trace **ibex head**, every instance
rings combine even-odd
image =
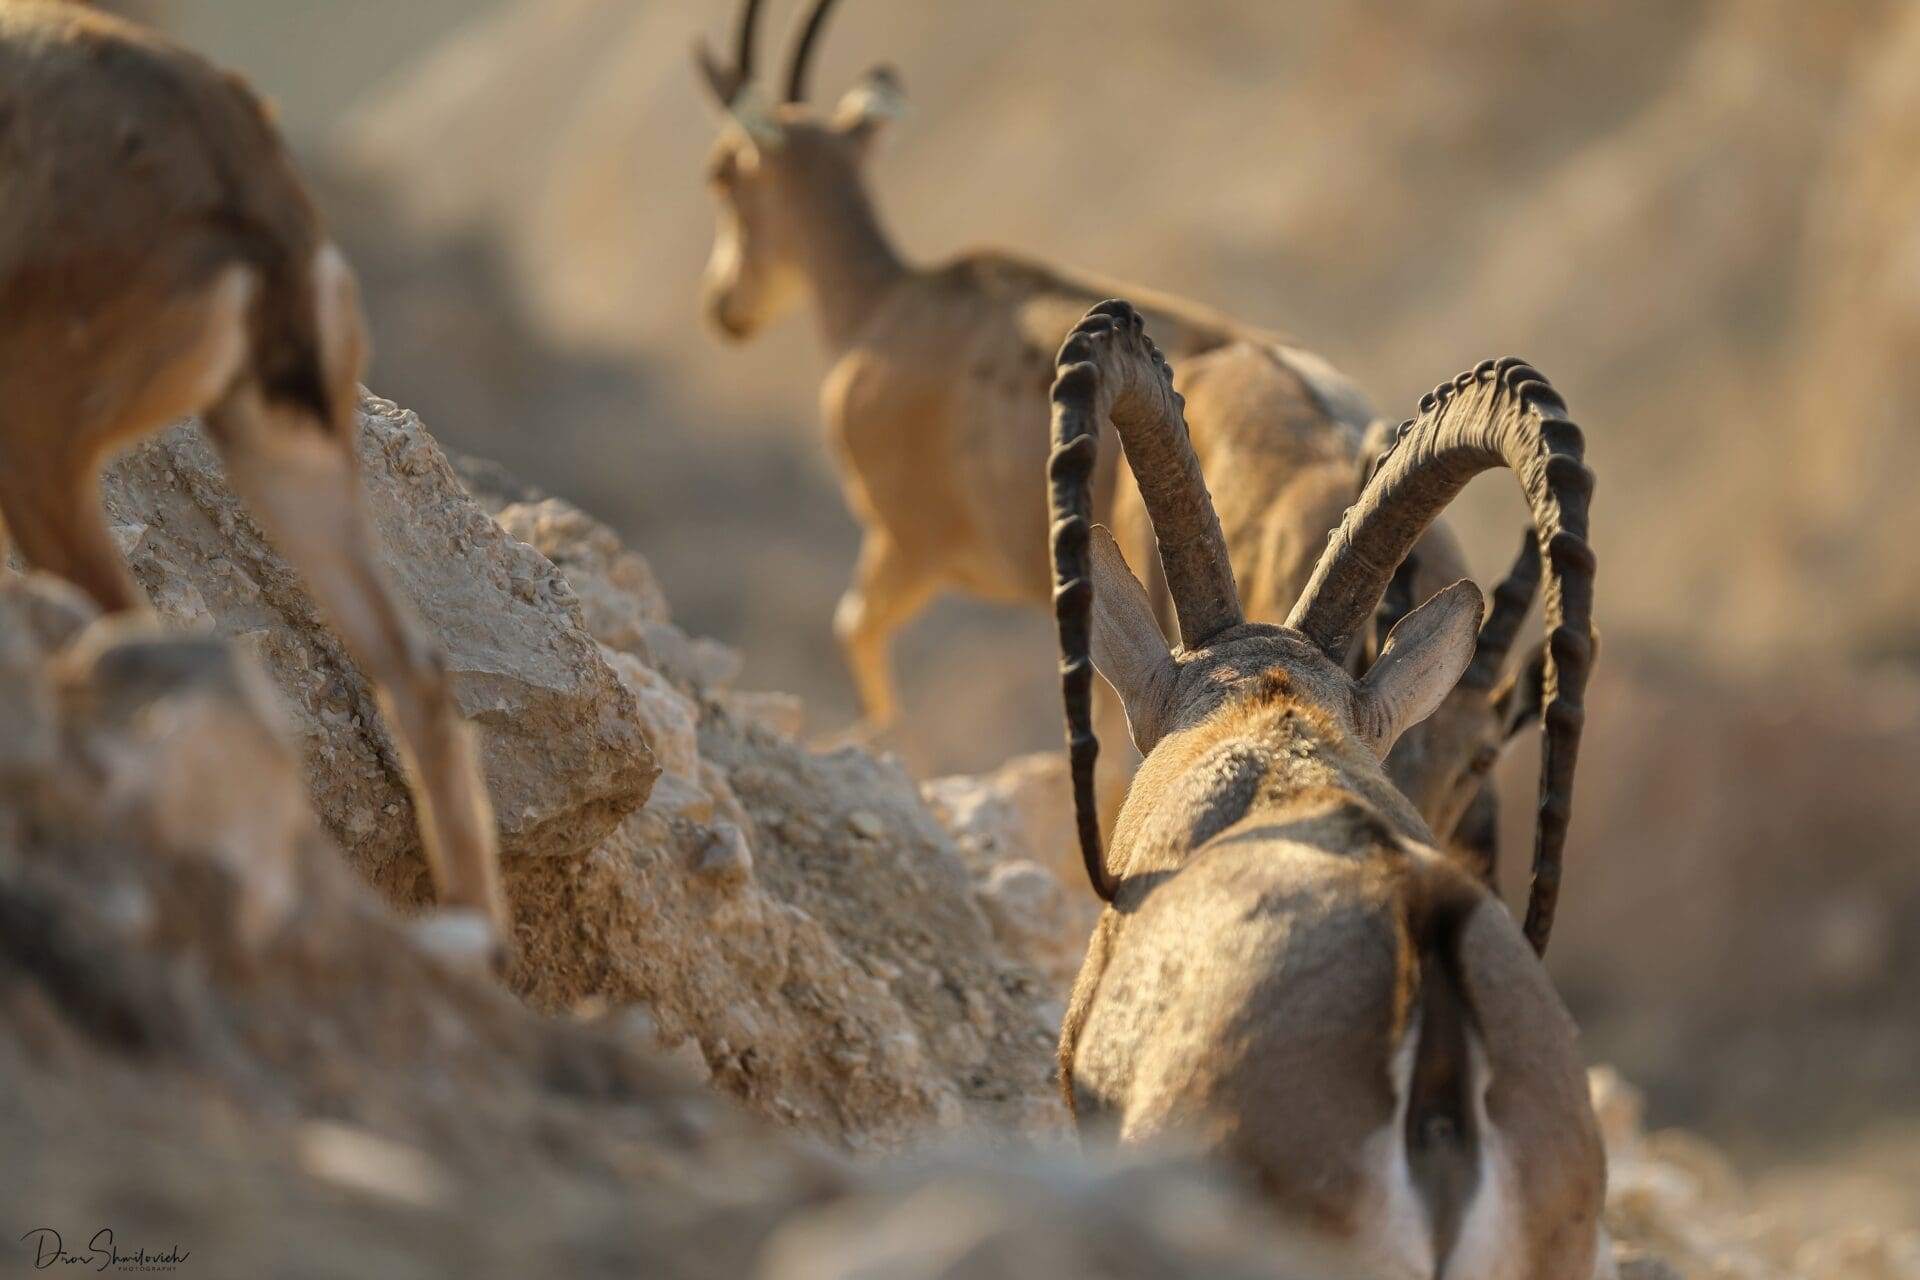
[[[709,159],[707,177],[720,210],[715,241],[705,279],[705,309],[716,328],[731,339],[746,339],[780,316],[807,290],[805,264],[819,237],[833,235],[832,220],[843,216],[868,217],[862,175],[867,154],[882,125],[904,111],[904,96],[891,70],[876,67],[826,115],[806,105],[808,68],[833,0],[816,0],[790,62],[784,97],[775,105],[759,90],[754,75],[754,31],[762,0],[745,0],[737,29],[733,65],[722,65],[704,45],[695,54],[703,82],[728,121]]]
[[[1550,386],[1521,361],[1488,362],[1431,392],[1389,450],[1333,538],[1284,628],[1245,622],[1218,520],[1184,427],[1183,408],[1166,367],[1129,304],[1109,301],[1090,313],[1065,344],[1054,392],[1055,450],[1051,463],[1057,620],[1081,846],[1096,890],[1111,901],[1117,883],[1105,864],[1092,792],[1091,676],[1095,666],[1120,695],[1145,762],[1134,788],[1149,801],[1160,755],[1182,767],[1193,759],[1187,748],[1245,709],[1280,702],[1305,721],[1325,753],[1372,755],[1352,773],[1376,776],[1399,735],[1434,712],[1463,677],[1499,669],[1541,561],[1525,554],[1484,628],[1480,593],[1469,583],[1455,583],[1400,619],[1371,669],[1356,679],[1342,667],[1355,635],[1380,604],[1395,570],[1425,530],[1475,473],[1508,465],[1523,483],[1550,569],[1545,596],[1547,637],[1538,672],[1544,710],[1543,786],[1527,934],[1542,949],[1551,926],[1592,644],[1590,623],[1593,558],[1584,538],[1591,477],[1581,460],[1582,440]],[[1091,527],[1089,480],[1100,423],[1110,420],[1119,435],[1153,526],[1180,633],[1180,650],[1167,649],[1146,596],[1105,531]],[[1466,691],[1492,706],[1485,688]]]

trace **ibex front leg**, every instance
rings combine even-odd
[[[862,728],[870,733],[889,727],[897,717],[898,705],[890,651],[892,633],[915,617],[933,596],[934,585],[923,572],[908,561],[891,535],[876,528],[866,533],[853,582],[838,604],[834,618],[835,632],[843,648],[862,706]]]
[[[226,461],[233,486],[283,554],[296,565],[326,616],[378,692],[382,711],[397,728],[397,742],[416,807],[423,844],[441,904],[480,910],[504,938],[508,923],[499,881],[493,819],[469,731],[454,701],[441,658],[417,622],[389,589],[379,568],[350,443],[319,423],[264,406],[256,391],[244,385],[208,415],[208,426]]]

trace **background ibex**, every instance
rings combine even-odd
[[[751,336],[804,296],[812,301],[831,365],[823,389],[823,412],[840,464],[847,500],[866,533],[854,580],[834,618],[870,727],[889,724],[897,708],[888,659],[889,637],[943,588],[1002,601],[1040,602],[1046,599],[1045,502],[1037,479],[1045,458],[1045,394],[1057,345],[1080,315],[1108,291],[1064,272],[995,252],[975,252],[925,270],[904,262],[884,230],[864,183],[863,164],[882,126],[904,106],[891,72],[876,69],[828,115],[805,105],[806,71],[832,0],[817,0],[793,55],[781,104],[768,108],[759,98],[753,70],[754,28],[762,0],[745,0],[732,68],[703,56],[705,83],[731,120],[712,156],[708,175],[721,210],[707,281],[707,311],[718,329],[737,340]],[[1256,334],[1202,308],[1166,298],[1142,301],[1171,350],[1188,355]]]
[[[1498,898],[1445,855],[1380,763],[1400,734],[1435,710],[1473,659],[1482,609],[1478,589],[1459,581],[1401,618],[1372,667],[1357,680],[1344,667],[1352,643],[1421,533],[1476,472],[1506,464],[1523,482],[1546,555],[1544,788],[1527,936],[1544,948],[1552,917],[1589,661],[1593,558],[1585,539],[1590,484],[1581,437],[1550,387],[1520,361],[1487,362],[1428,396],[1347,515],[1284,627],[1245,621],[1222,533],[1167,368],[1128,304],[1099,305],[1064,344],[1053,394],[1056,448],[1051,462],[1057,611],[1078,820],[1089,871],[1110,897],[1073,995],[1061,1040],[1062,1081],[1082,1128],[1112,1128],[1123,1141],[1182,1136],[1241,1164],[1288,1213],[1346,1243],[1374,1275],[1563,1278],[1612,1273],[1599,1222],[1606,1174],[1573,1023]],[[1090,522],[1097,441],[1108,421],[1118,431],[1153,528],[1183,647],[1169,653],[1147,597],[1108,533]],[[1108,871],[1094,811],[1090,685],[1095,666],[1119,693],[1144,760],[1122,809]]]
[[[807,70],[833,0],[815,0],[792,57],[779,106],[766,106],[754,76],[754,31],[762,0],[744,0],[730,66],[702,52],[703,82],[731,121],[712,154],[708,175],[721,212],[707,279],[706,310],[717,328],[734,339],[747,339],[804,297],[811,300],[830,363],[821,402],[849,506],[865,531],[855,577],[834,616],[870,729],[888,725],[897,708],[888,655],[891,636],[943,589],[999,601],[1044,604],[1048,597],[1041,464],[1046,452],[1045,395],[1057,346],[1089,305],[1120,290],[1050,266],[991,251],[972,251],[934,268],[913,267],[893,247],[866,188],[863,164],[883,124],[903,106],[892,74],[876,69],[827,116],[805,105]],[[1320,359],[1270,334],[1188,302],[1129,290],[1174,356],[1219,353],[1189,373],[1195,443],[1224,480],[1222,504],[1230,545],[1253,589],[1251,615],[1278,622],[1303,583],[1327,530],[1360,487],[1372,410],[1349,382]],[[1512,720],[1509,687],[1497,682],[1505,645],[1489,645],[1475,669],[1490,673],[1484,688],[1464,689],[1401,750],[1395,772],[1439,832],[1452,833],[1467,815],[1474,859],[1491,865],[1492,805],[1483,777]],[[1449,534],[1437,529],[1417,556],[1420,589],[1465,577],[1464,560]],[[1151,564],[1151,533],[1123,495],[1113,521],[1134,564]],[[1104,471],[1095,482],[1101,512],[1116,501],[1114,479]],[[1116,751],[1105,768],[1115,795],[1129,763]],[[1513,620],[1497,612],[1488,635],[1511,634]]]
[[[354,442],[365,340],[353,273],[328,238],[264,107],[243,82],[150,32],[61,0],[0,0],[0,407],[0,515],[25,564],[70,579],[110,613],[144,604],[105,525],[96,477],[103,456],[180,418],[201,413],[235,487],[280,548],[299,568],[395,722],[426,851],[442,902],[483,912],[495,930],[505,927],[492,816],[469,737],[436,654],[383,580],[357,482]]]

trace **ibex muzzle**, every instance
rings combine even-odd
[[[1478,588],[1460,581],[1404,614],[1369,671],[1356,679],[1343,666],[1353,635],[1374,614],[1394,570],[1444,505],[1479,470],[1512,465],[1532,504],[1547,567],[1546,768],[1529,934],[1544,947],[1554,899],[1590,645],[1591,579],[1582,442],[1550,386],[1520,362],[1487,363],[1435,392],[1405,428],[1340,527],[1286,627],[1244,622],[1221,532],[1166,368],[1127,303],[1097,306],[1063,346],[1053,394],[1056,448],[1051,466],[1057,617],[1079,823],[1090,874],[1111,904],[1095,934],[1062,1031],[1062,1081],[1083,1130],[1196,1143],[1244,1168],[1291,1219],[1325,1234],[1368,1275],[1553,1280],[1612,1273],[1599,1221],[1606,1173],[1574,1028],[1527,939],[1472,873],[1433,849],[1432,834],[1381,766],[1395,739],[1438,707],[1474,659],[1483,609]],[[1090,524],[1088,487],[1099,428],[1116,429],[1152,521],[1182,643],[1170,652],[1142,589],[1104,529]],[[1145,760],[1128,791],[1107,864],[1094,811],[1090,684],[1095,667],[1117,690]]]

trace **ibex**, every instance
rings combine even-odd
[[[754,31],[762,0],[744,0],[731,66],[702,51],[703,82],[730,120],[710,159],[708,176],[721,213],[706,282],[706,311],[723,334],[745,340],[803,298],[810,297],[831,364],[821,397],[849,505],[865,530],[855,578],[834,615],[869,728],[885,727],[897,713],[889,638],[942,589],[1039,606],[1049,598],[1042,468],[1053,354],[1071,327],[1091,304],[1122,289],[1002,253],[979,250],[926,269],[904,262],[885,231],[863,179],[864,162],[882,127],[904,104],[893,76],[876,69],[828,115],[806,106],[808,67],[832,0],[815,0],[791,59],[781,104],[769,107],[755,84]],[[1231,485],[1223,496],[1229,540],[1256,585],[1254,617],[1273,599],[1281,611],[1297,592],[1328,527],[1358,490],[1371,411],[1358,391],[1324,361],[1276,337],[1189,302],[1154,296],[1140,305],[1168,350],[1178,357],[1221,352],[1193,373],[1194,439]],[[1475,670],[1490,672],[1484,691],[1463,691],[1403,746],[1395,763],[1438,831],[1454,831],[1511,719],[1509,686],[1495,688],[1505,645],[1490,645]],[[1465,563],[1449,537],[1437,530],[1420,547],[1421,583],[1463,577]],[[1143,551],[1124,505],[1114,521],[1137,564]],[[1097,509],[1107,511],[1117,485],[1105,470],[1096,481]],[[1481,799],[1475,831],[1486,838],[1490,805]],[[1113,782],[1125,781],[1124,761],[1108,757]],[[1488,636],[1512,627],[1496,612]]]
[[[862,176],[865,160],[885,122],[904,107],[892,73],[877,68],[827,116],[805,105],[808,64],[833,0],[816,0],[792,58],[783,103],[769,109],[754,90],[753,31],[761,0],[745,0],[732,68],[703,53],[705,83],[730,120],[708,166],[721,217],[706,280],[707,311],[723,334],[745,340],[805,296],[812,300],[831,364],[823,388],[823,414],[840,463],[846,497],[866,533],[854,580],[834,616],[869,725],[885,726],[897,711],[887,652],[890,635],[944,588],[994,600],[1041,603],[1047,598],[1044,493],[1038,480],[1046,453],[1045,398],[1057,346],[1078,318],[1110,289],[1053,268],[992,251],[971,252],[929,269],[905,263],[884,231]],[[1280,340],[1178,299],[1154,298],[1141,303],[1172,352],[1191,355],[1245,338],[1277,351]],[[1319,390],[1361,429],[1368,420],[1356,394],[1328,369]]]
[[[383,579],[356,474],[357,386],[367,352],[354,275],[326,234],[262,102],[239,80],[145,29],[61,0],[0,0],[0,517],[26,565],[70,579],[109,613],[145,604],[107,529],[97,482],[102,457],[185,416],[201,414],[236,490],[315,594],[396,724],[428,860],[443,904],[481,911],[497,932],[505,928],[492,816],[469,736],[437,654]]]
[[[1245,621],[1220,524],[1189,441],[1171,375],[1131,306],[1113,301],[1095,308],[1064,344],[1052,394],[1055,447],[1050,464],[1057,615],[1078,824],[1089,871],[1110,896],[1073,994],[1061,1037],[1062,1082],[1082,1130],[1113,1130],[1121,1141],[1184,1138],[1240,1165],[1285,1213],[1341,1245],[1372,1276],[1550,1280],[1612,1274],[1600,1222],[1606,1172],[1574,1027],[1536,958],[1551,925],[1591,648],[1592,554],[1585,539],[1591,482],[1580,436],[1549,385],[1520,361],[1486,362],[1426,397],[1343,520],[1283,627]],[[1526,936],[1473,874],[1434,850],[1431,832],[1381,767],[1396,738],[1436,708],[1472,661],[1483,602],[1470,581],[1452,584],[1400,619],[1370,670],[1356,680],[1344,667],[1350,646],[1423,530],[1474,474],[1500,464],[1515,470],[1535,515],[1547,578],[1543,789]],[[1154,530],[1182,644],[1170,653],[1146,595],[1106,531],[1090,522],[1097,441],[1108,421],[1116,428]],[[1143,761],[1121,810],[1108,870],[1094,808],[1090,684],[1096,668],[1119,694]]]

